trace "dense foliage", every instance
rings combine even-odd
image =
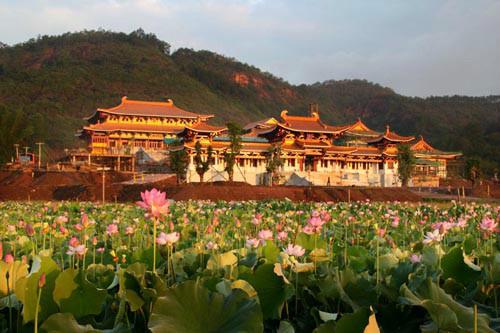
[[[161,192],[153,191],[142,194],[141,208],[129,205],[97,205],[90,203],[0,203],[2,258],[0,265],[0,329],[22,332],[34,331],[35,321],[43,332],[145,332],[148,328],[153,332],[350,332],[376,332],[377,325],[382,332],[474,332],[492,332],[500,330],[499,298],[500,279],[499,208],[486,205],[450,205],[446,207],[364,202],[331,204],[323,203],[294,203],[287,201],[213,203],[199,201],[169,202]]]
[[[130,34],[101,31],[86,31],[53,37],[43,36],[18,45],[0,48],[0,104],[11,112],[21,111],[34,130],[29,133],[20,133],[14,138],[21,143],[32,143],[38,140],[46,141],[49,147],[60,149],[78,144],[74,134],[84,123],[81,117],[88,116],[97,107],[115,106],[124,94],[131,98],[159,100],[171,98],[180,106],[196,112],[217,114],[216,120],[221,124],[231,121],[242,123],[271,116],[279,116],[280,111],[285,108],[295,113],[306,113],[308,103],[318,102],[323,120],[336,124],[353,123],[358,116],[375,129],[382,130],[387,122],[402,134],[421,134],[439,149],[463,151],[467,156],[476,157],[481,161],[481,168],[490,173],[499,166],[500,158],[497,150],[500,145],[500,96],[466,97],[462,96],[421,98],[401,96],[390,89],[362,80],[329,81],[315,84],[294,86],[256,68],[208,51],[180,49],[170,55],[170,46],[151,35],[139,30]],[[1,153],[0,161],[5,161],[8,155]],[[3,118],[1,127],[5,127]]]

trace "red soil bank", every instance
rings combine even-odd
[[[223,182],[201,184],[196,183],[176,185],[174,177],[151,184],[135,184],[127,185],[120,183],[130,179],[130,175],[110,172],[106,174],[106,200],[111,201],[132,202],[140,199],[140,192],[155,187],[166,192],[168,197],[177,200],[223,200],[227,201],[238,200],[287,199],[294,201],[347,201],[349,198],[354,201],[359,200],[386,201],[420,201],[420,197],[406,189],[398,188],[325,187],[273,186],[252,186],[245,183],[231,182],[233,183]],[[102,174],[95,172],[54,172],[35,174],[28,172],[0,172],[0,200],[79,200],[100,201],[102,196]]]

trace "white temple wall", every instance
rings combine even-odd
[[[364,170],[362,164],[353,164],[361,162],[352,162],[346,163],[344,168],[341,168],[340,162],[335,162],[328,161],[328,166],[322,165],[320,161],[317,165],[317,171],[300,171],[300,166],[298,162],[293,166],[286,163],[280,172],[282,179],[282,183],[286,182],[293,174],[306,179],[314,185],[319,186],[356,186],[379,187],[388,187],[401,186],[401,182],[398,177],[397,172],[397,163],[393,162],[393,167],[389,168],[388,164],[384,163],[383,168],[379,168],[379,163],[366,163]],[[249,160],[241,164],[236,165],[234,169],[233,181],[246,182],[253,185],[264,185],[268,184],[268,176],[265,160],[261,160],[255,168],[253,163]],[[215,181],[224,181],[228,180],[228,174],[224,170],[224,163],[222,159],[219,159],[204,176],[204,180],[208,182]],[[199,182],[199,177],[195,170],[194,164],[190,164],[187,175],[187,182]]]

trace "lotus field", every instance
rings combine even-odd
[[[138,204],[99,204],[68,202],[28,203],[8,202],[0,203],[1,262],[0,267],[0,332],[169,332],[186,333],[209,332],[349,332],[498,332],[500,328],[500,291],[499,206],[452,203],[448,205],[358,202],[354,203],[295,203],[288,201],[213,202],[203,201],[171,202],[158,190],[144,192]]]

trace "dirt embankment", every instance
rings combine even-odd
[[[471,181],[463,179],[457,179],[455,180],[444,180],[440,181],[440,186],[443,192],[443,193],[450,192],[451,196],[457,194],[457,189],[461,189],[463,188],[467,196],[486,198],[493,198],[500,199],[500,181],[488,180],[479,180],[474,183]]]
[[[294,201],[346,201],[350,200],[395,201],[419,201],[420,197],[405,189],[398,188],[320,187],[278,186],[252,186],[245,183],[234,182],[199,183],[176,185],[174,176],[153,183],[141,184],[122,184],[132,178],[128,174],[108,172],[106,176],[106,184],[105,188],[106,200],[111,201],[132,202],[140,199],[140,192],[155,187],[166,192],[168,197],[177,200],[223,200],[227,201],[277,199],[288,199]],[[62,172],[34,173],[17,171],[19,172],[0,172],[0,200],[62,200],[99,201],[102,197],[102,174],[95,172]]]
[[[87,200],[92,201],[99,200],[102,196],[102,173],[92,172],[28,172],[17,171],[13,172],[0,172],[0,200]],[[106,175],[106,197],[110,200],[117,196],[121,187],[119,183],[130,179],[130,176],[122,173],[107,172]]]

